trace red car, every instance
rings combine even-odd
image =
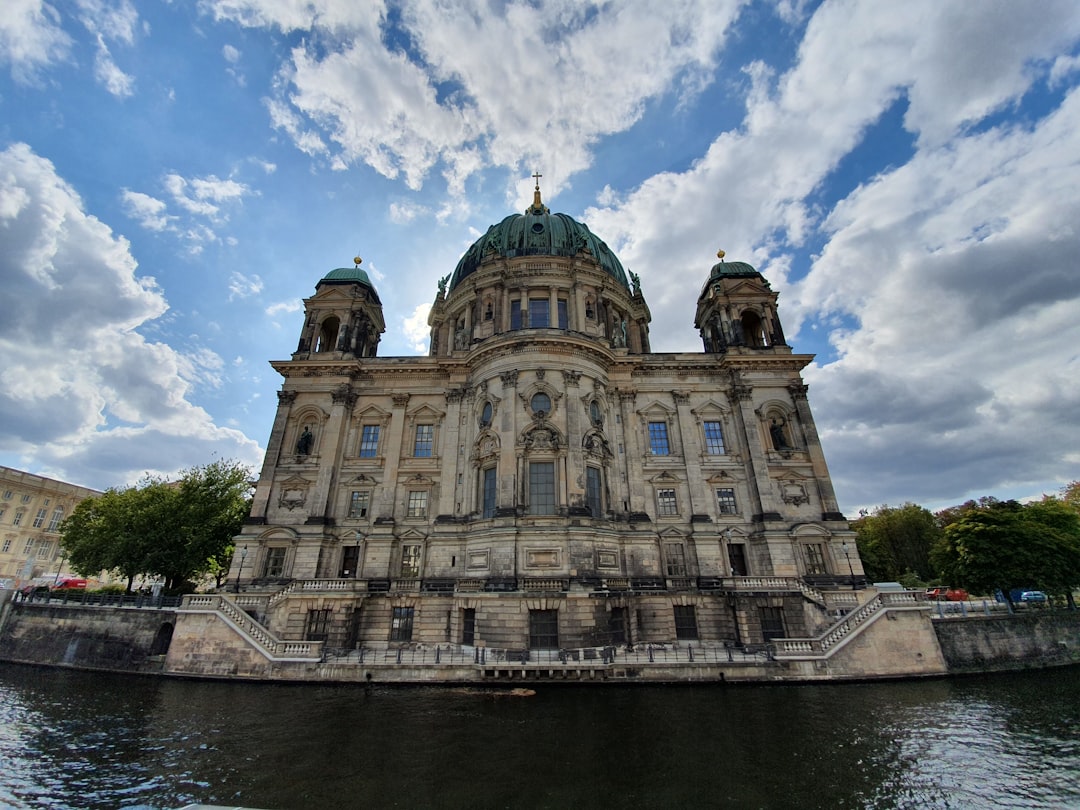
[[[935,587],[927,590],[926,595],[928,599],[940,601],[966,601],[970,598],[967,591],[961,588]]]
[[[52,586],[51,590],[55,591],[60,590],[85,590],[87,587],[87,580],[83,578],[65,578],[59,580],[56,585]]]

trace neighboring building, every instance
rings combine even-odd
[[[702,353],[652,353],[649,338],[650,311],[636,278],[584,224],[545,208],[537,186],[532,207],[489,228],[441,282],[430,315],[430,354],[426,357],[377,357],[384,320],[378,292],[360,266],[330,271],[307,300],[299,347],[290,360],[271,363],[285,379],[250,517],[237,542],[228,588],[271,595],[257,617],[280,639],[321,640],[335,648],[423,643],[551,649],[627,643],[693,641],[754,645],[774,638],[813,635],[832,622],[820,593],[863,584],[862,569],[848,524],[840,514],[800,373],[813,356],[793,354],[780,327],[776,294],[753,266],[720,260],[704,278],[694,316],[704,344]]]
[[[56,576],[71,573],[60,545],[59,525],[70,514],[82,499],[103,494],[98,491],[2,466],[0,466],[0,579],[29,579],[46,575]]]

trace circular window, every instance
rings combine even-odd
[[[491,423],[493,412],[492,404],[490,402],[486,402],[483,407],[481,418],[481,424],[488,427]]]
[[[533,413],[537,415],[550,413],[551,409],[551,398],[545,393],[539,392],[534,394],[530,402]]]
[[[538,234],[544,232],[544,224],[537,222],[532,225],[531,229],[534,233]]]

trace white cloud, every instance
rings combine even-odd
[[[142,227],[155,231],[162,231],[166,229],[173,218],[166,213],[167,204],[163,201],[142,193],[124,189],[122,192],[121,197],[126,213],[138,222]]]
[[[391,221],[397,224],[404,224],[412,221],[422,215],[427,214],[429,209],[425,206],[412,203],[399,203],[395,202],[390,204],[389,209],[389,216]]]
[[[229,285],[229,300],[234,300],[238,298],[247,298],[257,295],[262,292],[264,285],[263,281],[257,274],[245,275],[235,270],[230,276]]]
[[[428,340],[430,336],[430,328],[428,324],[428,317],[431,306],[429,302],[417,306],[411,315],[402,319],[402,332],[411,349],[419,354],[426,354],[428,350]]]
[[[298,299],[292,299],[292,300],[276,303],[266,307],[265,312],[268,316],[273,317],[284,313],[289,314],[303,311],[304,307],[302,300]]]
[[[134,94],[135,79],[117,66],[106,40],[130,46],[134,43],[138,19],[137,12],[128,0],[107,4],[99,0],[78,0],[81,22],[93,37],[97,47],[95,57],[95,77],[106,90],[117,97],[128,97]]]
[[[0,19],[0,61],[10,63],[13,77],[19,82],[29,82],[35,78],[38,71],[68,57],[72,43],[71,39],[63,30],[60,24],[60,16],[53,6],[41,0],[6,0]]]
[[[226,44],[222,50],[223,56],[228,63],[235,64],[239,61],[241,55],[239,50],[232,45]]]
[[[6,359],[0,374],[0,451],[10,454],[32,453],[38,466],[62,471],[63,479],[100,486],[133,482],[147,470],[169,472],[204,462],[216,452],[253,464],[258,458],[258,447],[236,430],[221,427],[191,401],[193,383],[214,385],[221,360],[203,349],[184,356],[165,344],[148,341],[137,332],[165,314],[168,304],[153,279],[138,277],[127,242],[83,209],[82,201],[48,162],[23,143],[0,152],[0,225],[5,235],[5,249],[0,260],[5,295],[0,298],[0,352]]]

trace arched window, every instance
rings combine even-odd
[[[743,313],[741,319],[742,326],[745,343],[748,347],[761,348],[766,347],[768,343],[762,320],[755,312],[748,310]]]
[[[486,427],[491,425],[493,414],[493,407],[490,401],[484,403],[480,421],[482,427]]]
[[[321,325],[315,350],[317,352],[325,352],[334,351],[336,347],[336,341],[340,326],[340,320],[335,316],[330,316]]]
[[[591,400],[589,407],[590,418],[594,426],[602,426],[603,422],[600,406],[597,400]]]
[[[532,411],[535,416],[540,416],[550,414],[551,410],[551,400],[549,395],[544,392],[538,392],[531,397],[530,406]]]

